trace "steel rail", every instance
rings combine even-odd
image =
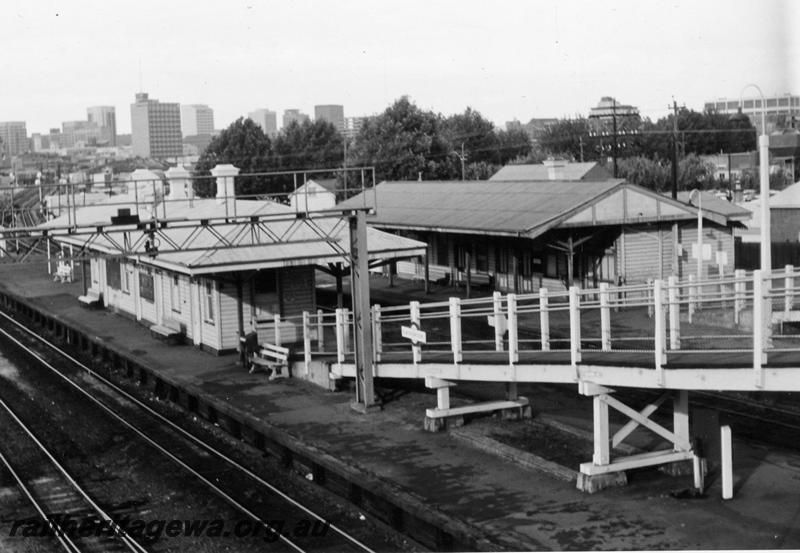
[[[134,404],[150,416],[168,427],[266,488],[285,501],[318,521],[328,524],[329,528],[357,547],[369,553],[376,553],[357,539],[289,496],[259,476],[249,469],[168,419],[134,396],[101,375],[71,355],[34,332],[5,313],[0,312],[1,316],[87,373],[122,397]],[[57,369],[40,355],[1,328],[0,333],[24,350],[119,422],[191,474],[203,482],[232,505],[250,517],[299,553],[306,553],[296,544],[212,482],[126,420],[112,409],[92,395]]]
[[[116,536],[124,543],[129,550],[138,553],[147,553],[147,551],[125,532],[101,506],[96,503],[67,470],[55,457],[42,442],[5,401],[0,397],[0,406],[48,459],[51,463],[70,485],[113,531]],[[12,472],[16,480],[20,483],[20,479],[7,459],[3,456],[3,461]],[[34,504],[37,510],[41,513],[39,506],[27,489],[22,490]],[[68,542],[72,544],[76,551],[81,551],[69,537],[64,534]],[[52,522],[45,516],[45,521],[52,526]],[[57,532],[58,535],[64,532]]]

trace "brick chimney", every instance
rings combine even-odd
[[[564,177],[564,173],[563,171],[566,166],[567,162],[564,160],[548,159],[543,161],[543,164],[547,169],[548,180],[562,180]]]
[[[190,177],[190,173],[181,165],[170,168],[164,173],[169,183],[169,193],[167,197],[168,201],[172,202],[185,199],[191,200],[194,196],[194,192]]]
[[[216,196],[218,203],[226,203],[229,199],[233,200],[235,195],[234,184],[234,178],[239,174],[240,169],[230,164],[217,165],[209,172],[216,178],[217,190]]]

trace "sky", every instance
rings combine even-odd
[[[0,67],[0,121],[26,121],[28,133],[45,132],[69,120],[85,120],[88,105],[116,106],[118,133],[130,133],[130,105],[140,89],[159,101],[207,104],[213,108],[218,129],[257,108],[268,108],[280,114],[292,107],[313,115],[315,104],[343,104],[346,117],[379,113],[401,96],[408,95],[418,106],[448,115],[472,107],[499,126],[514,119],[584,115],[605,95],[636,106],[653,120],[666,115],[672,102],[701,111],[704,102],[723,97],[738,98],[746,84],[756,83],[766,95],[800,93],[800,41],[791,31],[800,19],[800,2],[793,0],[560,0],[402,0],[278,0],[158,0],[100,2],[96,0],[3,0]],[[751,86],[744,95],[756,94]]]

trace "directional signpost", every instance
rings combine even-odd
[[[416,322],[412,322],[410,326],[401,326],[401,336],[407,339],[411,340],[412,346],[413,361],[415,364],[419,362],[421,357],[421,349],[419,344],[425,344],[427,339],[425,331],[420,330]]]
[[[507,330],[508,326],[507,318],[503,316],[497,317],[493,315],[489,315],[487,318],[488,325],[495,328],[500,335],[504,335]]]
[[[412,345],[416,346],[420,343],[426,343],[426,332],[418,329],[416,324],[412,324],[412,326],[401,326],[401,333],[402,337],[412,340]]]

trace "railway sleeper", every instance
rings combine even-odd
[[[327,469],[309,457],[301,454],[230,416],[223,418],[223,428],[238,439],[242,439],[256,448],[280,460],[285,467],[311,479],[319,485],[340,496],[399,531],[405,532],[420,543],[445,551],[460,549],[474,549],[476,544],[467,536],[457,536],[432,522],[422,513],[412,507],[399,505],[393,500],[391,495],[377,494],[365,489],[345,474]],[[189,412],[197,413],[213,424],[220,424],[220,417],[215,407],[193,395],[165,382],[123,354],[116,353],[89,340],[88,337],[51,317],[43,316],[29,307],[3,294],[0,300],[16,312],[32,315],[31,319],[52,332],[57,343],[70,345],[85,357],[89,357],[94,367],[104,366],[108,374],[111,368],[121,371],[129,379],[136,379],[143,388],[150,382],[154,382],[154,391],[160,398],[166,391],[170,400],[186,408]]]

